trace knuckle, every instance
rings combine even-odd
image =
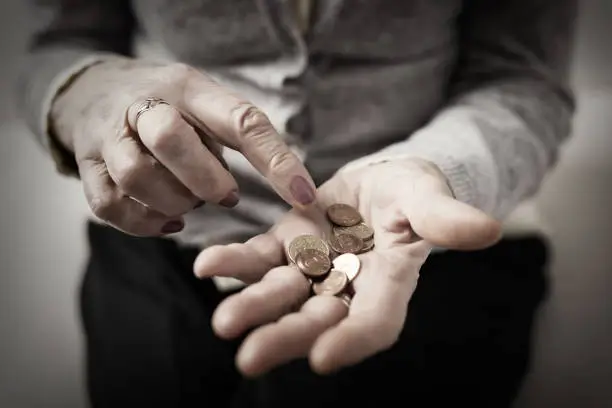
[[[104,221],[110,221],[114,218],[115,212],[116,203],[111,194],[104,194],[92,197],[89,201],[89,205],[92,212],[96,217]]]
[[[263,112],[253,105],[247,102],[244,102],[237,105],[232,109],[231,118],[233,122],[233,126],[240,140],[248,139],[257,141],[259,139],[264,137],[269,134],[271,125],[269,119]]]
[[[264,280],[269,281],[274,281],[277,287],[282,289],[285,292],[292,292],[300,293],[307,283],[307,279],[304,279],[304,275],[295,271],[295,273],[290,273],[284,268],[273,268],[264,276]]]
[[[161,115],[155,128],[149,136],[149,141],[151,149],[160,151],[164,151],[174,149],[174,145],[177,139],[175,136],[182,130],[183,123],[183,119],[180,113],[176,109],[169,107],[165,107],[163,114]]]
[[[269,167],[269,171],[276,174],[283,173],[289,169],[294,166],[296,160],[294,155],[288,150],[275,149],[270,156]]]
[[[296,157],[283,143],[279,143],[268,118],[263,112],[254,106],[248,103],[244,103],[236,106],[232,113],[235,128],[238,136],[238,140],[243,143],[247,143],[254,149],[260,152],[264,157],[268,158],[267,169],[272,173],[283,173],[296,165]]]
[[[164,70],[165,77],[171,82],[177,82],[181,83],[189,79],[198,72],[196,69],[189,65],[184,63],[175,63],[167,66]]]
[[[114,213],[114,218],[108,222],[118,229],[130,235],[143,237],[159,235],[161,228],[162,219],[153,214],[151,210],[142,205],[131,205],[126,202],[120,207],[117,203]]]
[[[258,255],[258,258],[265,262],[266,265],[270,271],[264,276],[264,280],[276,276],[271,272],[278,273],[276,266],[278,265],[277,256],[279,249],[279,241],[270,231],[257,235],[245,242],[250,246],[253,247]]]
[[[207,171],[203,171],[202,173],[198,175],[198,184],[199,188],[196,192],[199,198],[208,201],[217,201],[223,199],[230,191],[223,191],[223,187],[222,183],[219,179],[218,175],[208,169]]]
[[[115,183],[125,192],[133,192],[138,189],[141,184],[143,179],[147,177],[149,167],[141,157],[136,157],[123,161],[115,171]]]

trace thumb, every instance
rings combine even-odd
[[[413,199],[409,205],[404,207],[404,214],[408,219],[415,233],[435,246],[458,250],[472,250],[483,249],[496,243],[501,238],[501,223],[480,210],[455,199],[446,191],[436,191],[421,195],[417,199]]]

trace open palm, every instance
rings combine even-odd
[[[366,168],[339,173],[319,188],[316,205],[306,209],[295,209],[289,212],[270,230],[244,243],[209,247],[200,254],[194,266],[195,272],[199,277],[220,276],[233,277],[252,284],[239,293],[231,296],[219,305],[213,318],[213,326],[217,334],[224,338],[235,338],[254,328],[244,341],[237,355],[237,366],[246,375],[255,376],[294,359],[308,357],[313,370],[320,373],[328,373],[356,363],[391,346],[396,340],[404,324],[409,301],[416,287],[420,268],[433,246],[460,249],[486,248],[499,238],[499,224],[477,209],[454,200],[442,174],[432,164],[418,160],[404,160],[377,164]],[[361,271],[353,283],[355,293],[349,309],[339,298],[331,296],[310,296],[310,283],[295,266],[287,265],[286,249],[294,238],[305,233],[325,237],[330,229],[324,210],[333,203],[346,203],[358,209],[365,221],[375,232],[375,248],[370,252],[360,255]]]

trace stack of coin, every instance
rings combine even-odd
[[[333,250],[340,254],[347,253],[352,253],[356,254],[366,252],[370,250],[374,247],[374,230],[364,223],[361,214],[354,208],[346,204],[333,204],[327,208],[327,217],[333,225],[332,232],[329,242]]]
[[[371,250],[374,246],[374,231],[364,223],[361,214],[354,208],[346,204],[334,204],[327,208],[327,217],[332,225],[332,232],[326,241],[314,235],[301,235],[295,238],[290,244],[287,251],[288,258],[310,281],[312,285],[312,290],[315,295],[326,295],[339,296],[348,306],[352,293],[352,282],[357,276],[360,270],[361,262],[357,255]]]

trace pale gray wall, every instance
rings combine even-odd
[[[43,156],[17,121],[10,92],[28,29],[28,20],[22,0],[0,0],[0,238],[0,408],[67,408],[84,406],[81,360],[82,354],[76,306],[76,294],[86,250],[82,222],[86,209],[78,183],[55,176],[48,158]],[[556,253],[553,294],[541,316],[533,371],[518,406],[523,408],[548,407],[612,407],[612,237],[612,159],[612,0],[589,0],[583,2],[575,75],[580,105],[575,137],[569,145],[558,168],[545,185],[540,202],[553,228]]]

